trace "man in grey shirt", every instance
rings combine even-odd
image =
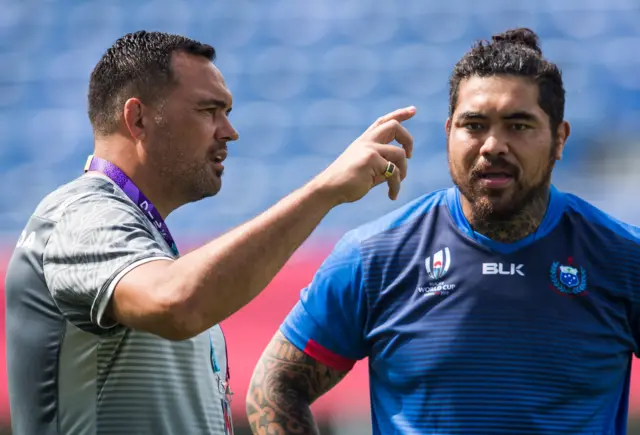
[[[229,405],[231,394],[225,339],[218,323],[248,303],[269,283],[287,260],[333,207],[360,199],[377,184],[388,183],[390,199],[395,199],[406,172],[406,158],[410,156],[413,140],[401,123],[414,115],[414,108],[399,109],[378,119],[331,166],[263,214],[186,255],[180,256],[164,220],[177,207],[218,193],[228,143],[238,138],[228,118],[232,101],[221,74],[213,64],[215,53],[212,47],[184,37],[155,32],[138,32],[121,37],[103,56],[92,73],[89,89],[89,114],[95,137],[94,155],[87,163],[86,174],[48,195],[35,210],[18,241],[6,275],[7,321],[7,360],[13,434],[232,434]],[[402,147],[389,144],[395,139]]]

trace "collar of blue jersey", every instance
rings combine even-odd
[[[460,231],[480,244],[494,251],[506,254],[514,252],[527,246],[550,233],[558,223],[564,211],[565,203],[564,195],[552,185],[550,192],[550,199],[548,208],[544,218],[538,230],[523,239],[511,244],[507,244],[494,241],[476,232],[472,229],[463,212],[460,200],[460,193],[457,187],[450,188],[447,194],[447,205],[453,220]]]

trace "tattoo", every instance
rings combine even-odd
[[[548,203],[546,197],[541,197],[535,199],[526,207],[514,216],[506,220],[500,221],[483,219],[481,220],[472,221],[472,225],[475,231],[495,241],[503,243],[512,243],[517,241],[536,231],[543,219],[546,212]]]
[[[320,363],[299,350],[278,331],[267,346],[254,371],[246,401],[247,416],[253,435],[319,434],[310,407],[315,400],[335,386],[348,373],[330,368]]]

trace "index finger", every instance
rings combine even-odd
[[[370,139],[374,141],[374,142],[388,144],[394,140],[398,142],[404,149],[408,158],[411,158],[413,150],[413,137],[405,127],[396,120],[391,120],[377,127],[368,133]]]
[[[396,120],[399,122],[403,122],[410,119],[416,114],[416,109],[413,105],[405,108],[398,109],[383,116],[377,119],[374,123],[370,125],[366,131],[368,132],[385,123],[391,120]]]

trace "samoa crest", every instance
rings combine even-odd
[[[582,267],[577,266],[573,264],[572,258],[569,258],[567,264],[560,264],[560,262],[553,262],[549,272],[551,283],[560,292],[573,295],[579,294],[585,291],[587,287],[587,275],[586,270]]]

